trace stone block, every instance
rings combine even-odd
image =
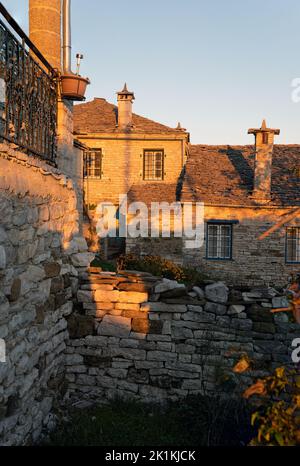
[[[132,303],[128,303],[118,302],[115,304],[115,308],[118,309],[126,311],[126,310],[131,311],[139,311],[140,309],[140,304]]]
[[[21,279],[19,278],[15,278],[12,283],[9,299],[11,302],[15,302],[20,298],[21,294]]]
[[[153,284],[143,283],[129,283],[123,282],[118,285],[118,289],[121,291],[133,292],[146,293],[150,292],[152,290],[153,286]]]
[[[148,315],[150,320],[150,316],[146,313],[137,311],[124,310],[120,310],[118,311],[122,313],[120,314],[124,317],[135,319],[141,319],[148,320]]]
[[[170,361],[175,361],[177,358],[177,354],[171,352],[161,351],[148,351],[147,356],[147,360],[150,361],[163,361],[161,362]]]
[[[167,291],[173,290],[177,288],[184,288],[185,290],[185,286],[184,284],[180,284],[176,281],[175,280],[171,280],[164,278],[161,282],[156,285],[155,288],[154,292],[157,293],[163,293]]]
[[[80,290],[79,290],[77,294],[77,298],[79,302],[88,303],[92,303],[94,299],[94,294],[92,291]]]
[[[138,304],[145,303],[148,299],[148,293],[142,292],[130,292],[120,291],[119,296],[119,303],[127,303]]]
[[[228,315],[232,315],[239,314],[245,311],[245,306],[241,305],[230,305],[228,311]]]
[[[94,253],[86,252],[80,252],[82,253],[77,253],[72,255],[71,258],[72,262],[75,267],[88,267],[90,264],[94,259],[95,255]]]
[[[190,328],[182,327],[173,327],[172,330],[172,337],[177,340],[184,340],[188,338],[193,338],[193,333],[191,329]]]
[[[57,262],[48,262],[44,264],[44,269],[46,278],[53,278],[59,275],[61,270],[61,265]]]
[[[193,312],[189,311],[184,314],[183,315],[183,320],[187,321],[205,323],[213,323],[215,320],[215,315],[211,313],[203,312]]]
[[[131,329],[131,319],[126,318],[119,316],[114,316],[106,315],[103,319],[99,326],[97,331],[99,335],[119,337],[126,338],[130,335]]]
[[[274,334],[276,330],[276,328],[274,324],[273,323],[265,322],[254,322],[253,325],[253,331],[256,332],[270,333]]]
[[[222,282],[218,282],[218,283],[211,284],[206,286],[205,289],[205,295],[207,299],[213,302],[218,303],[224,304],[227,303],[228,299],[228,291],[229,291],[226,285]]]
[[[160,302],[149,302],[141,305],[141,311],[146,312],[150,312],[171,313],[182,313],[187,312],[187,307],[184,305],[168,304]]]
[[[204,292],[200,287],[196,286],[195,285],[192,289],[196,294],[199,298],[203,298],[205,297],[205,293]]]
[[[74,339],[83,338],[89,335],[93,335],[95,326],[93,317],[89,316],[84,316],[77,314],[72,314],[67,318],[68,328],[69,334],[71,339]]]
[[[146,358],[146,351],[141,349],[129,348],[121,348],[115,347],[111,349],[111,353],[113,358],[121,358],[131,360],[145,360]]]
[[[110,291],[102,290],[97,290],[96,292],[95,290],[94,301],[97,302],[110,302],[115,303],[119,301],[119,296],[120,292],[117,290]]]
[[[216,303],[211,302],[207,302],[204,307],[205,311],[208,312],[213,313],[217,315],[225,315],[227,310],[227,307],[224,305]]]

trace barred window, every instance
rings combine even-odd
[[[87,178],[96,178],[100,179],[102,174],[102,150],[100,149],[91,149],[93,150],[86,151],[84,155],[84,177]]]
[[[300,263],[300,227],[289,227],[286,231],[286,262],[293,263]]]
[[[230,260],[232,257],[232,224],[223,224],[207,223],[207,259],[217,259]]]
[[[164,150],[144,150],[144,160],[143,179],[148,181],[163,180],[164,172]]]

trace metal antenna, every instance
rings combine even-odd
[[[77,63],[76,74],[79,75],[80,69],[81,60],[84,58],[83,55],[78,53],[76,56],[77,60]]]

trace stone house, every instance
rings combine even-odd
[[[126,86],[118,95],[118,108],[102,99],[74,106],[74,126],[76,137],[90,148],[86,154],[84,183],[85,193],[85,202],[89,205],[104,201],[118,203],[118,195],[127,193],[130,202],[136,201],[145,203],[149,206],[154,202],[204,203],[204,240],[201,247],[187,248],[185,238],[166,238],[126,238],[126,251],[140,254],[158,254],[182,264],[198,267],[210,276],[243,285],[272,284],[285,284],[291,274],[299,272],[300,254],[300,201],[299,178],[300,145],[274,145],[274,137],[281,131],[267,127],[264,120],[260,128],[247,131],[255,136],[255,146],[214,146],[190,145],[189,134],[179,126],[173,129],[131,113],[134,93],[128,91]]]
[[[124,89],[117,93],[118,99],[118,107],[101,98],[96,98],[90,102],[74,106],[74,131],[76,138],[89,148],[86,154],[84,176],[85,202],[89,205],[97,204],[102,201],[109,201],[118,204],[120,194],[126,194],[132,187],[140,183],[147,187],[154,182],[157,187],[164,188],[166,184],[177,183],[186,161],[189,139],[189,134],[179,126],[175,129],[169,127],[132,113],[133,92],[128,91],[125,83]]]

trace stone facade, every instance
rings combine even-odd
[[[110,134],[97,135],[93,138],[81,136],[77,138],[88,147],[94,149],[102,149],[102,179],[85,178],[84,183],[85,203],[88,205],[98,205],[99,202],[111,202],[117,206],[119,203],[119,195],[126,194],[135,183],[143,182],[143,152],[147,149],[152,149],[163,150],[165,155],[164,164],[165,177],[163,181],[158,181],[157,184],[161,186],[162,191],[166,183],[176,183],[179,176],[182,170],[185,157],[185,149],[183,145],[182,135],[177,137],[163,136],[159,134],[146,134],[140,136],[132,134],[125,136],[120,136],[114,137]],[[146,180],[143,184],[146,190],[149,183]]]
[[[165,400],[182,398],[190,394],[200,393],[210,395],[218,393],[229,396],[240,395],[242,389],[258,377],[263,377],[278,365],[291,363],[292,340],[299,334],[299,326],[288,322],[288,316],[280,314],[273,316],[270,312],[271,307],[280,307],[286,303],[286,298],[272,288],[262,288],[245,291],[229,288],[221,282],[188,289],[183,285],[170,280],[157,278],[143,272],[99,273],[94,269],[79,275],[80,284],[78,294],[77,312],[68,318],[68,326],[70,337],[67,347],[66,374],[71,399],[98,402],[118,397],[157,402]],[[249,370],[243,374],[236,375],[232,369],[243,355],[248,355],[251,361]]]
[[[189,141],[189,135],[185,130],[168,127],[132,113],[131,108],[132,103],[128,101],[130,108],[125,110],[126,119],[131,123],[126,126],[119,122],[118,115],[124,115],[122,106],[127,103],[119,100],[119,108],[100,98],[95,98],[92,102],[74,106],[74,129],[76,138],[90,149],[102,149],[102,172],[101,179],[89,177],[84,180],[85,203],[89,206],[96,205],[100,202],[111,202],[118,205],[119,201],[119,195],[125,194],[136,184],[142,184],[146,191],[151,181],[143,180],[143,158],[144,150],[162,150],[164,154],[163,165],[163,180],[154,182],[164,190],[165,184],[172,183],[176,184],[184,166],[187,154],[187,145]],[[126,91],[130,97],[131,92]]]
[[[18,445],[27,442],[35,442],[39,437],[43,428],[53,428],[55,420],[51,412],[56,400],[62,398],[66,390],[64,372],[64,354],[68,337],[66,317],[71,314],[73,307],[72,298],[77,291],[78,271],[85,269],[94,256],[87,252],[85,240],[80,236],[79,213],[77,209],[77,192],[72,181],[60,172],[41,161],[27,156],[2,143],[0,150],[0,338],[4,340],[6,347],[6,363],[0,363],[0,445]]]
[[[162,238],[152,239],[144,238],[132,239],[128,238],[126,244],[126,252],[141,255],[160,255],[179,264],[196,268],[213,280],[225,280],[229,285],[246,286],[264,285],[277,286],[285,286],[293,274],[299,273],[299,264],[287,264],[285,259],[286,237],[286,226],[300,226],[299,215],[284,222],[290,215],[290,209],[277,207],[216,206],[204,205],[204,241],[202,246],[198,248],[185,248],[185,239],[175,238]],[[232,226],[232,260],[212,260],[206,258],[207,236],[206,223],[215,219],[235,222]],[[278,227],[272,229],[277,223]]]

